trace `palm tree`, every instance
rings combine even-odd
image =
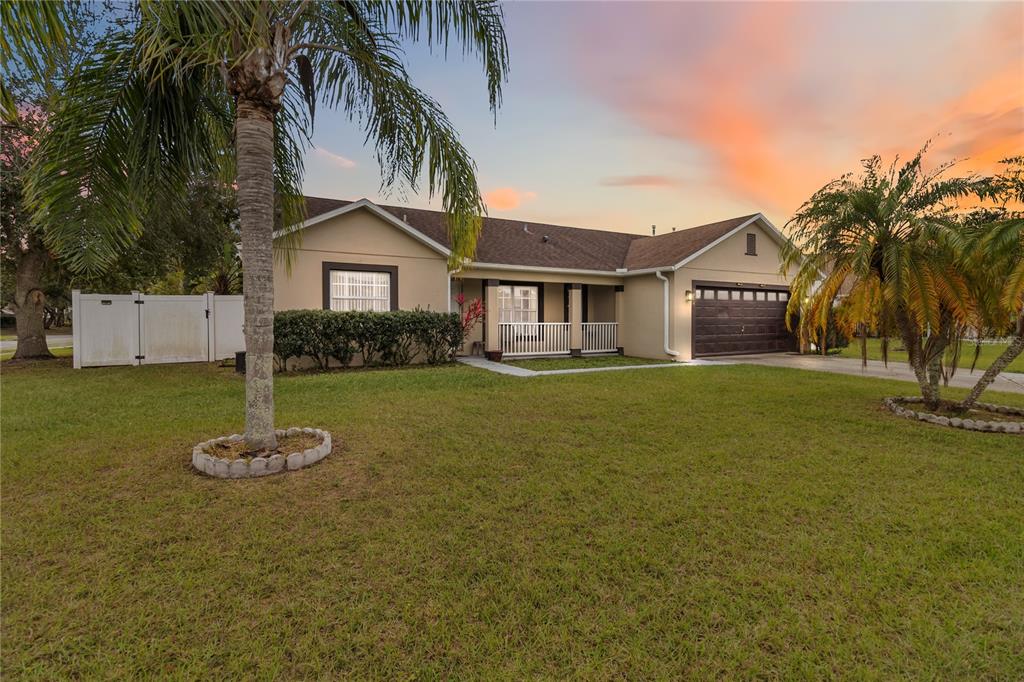
[[[887,360],[887,338],[892,334],[901,337],[925,402],[932,410],[939,405],[942,354],[958,341],[957,330],[970,321],[974,306],[967,282],[958,265],[958,249],[962,241],[958,228],[957,202],[972,193],[973,178],[944,178],[950,163],[926,173],[920,164],[927,147],[898,169],[896,161],[886,170],[877,155],[864,161],[861,175],[846,175],[826,185],[805,202],[786,226],[792,232],[782,254],[782,272],[795,269],[787,315],[790,322],[799,315],[800,336],[823,335],[831,312],[846,335],[859,334],[865,364],[867,330],[877,330],[882,337],[883,358]],[[845,294],[842,306],[834,305],[841,291]]]
[[[973,407],[983,392],[1010,363],[1024,351],[1024,212],[1010,207],[1024,205],[1024,156],[1004,160],[1004,171],[991,178],[984,179],[977,184],[977,195],[990,204],[968,216],[967,220],[970,243],[965,255],[965,267],[971,274],[972,291],[977,303],[977,314],[974,326],[979,341],[987,331],[998,337],[1012,331],[1010,344],[989,366],[960,405],[965,411]]]
[[[218,295],[233,295],[241,293],[242,281],[242,273],[237,252],[234,244],[224,244],[220,256],[213,268],[193,289],[196,293],[211,292]]]
[[[203,2],[141,1],[73,77],[44,153],[28,184],[28,198],[47,227],[47,243],[80,271],[103,267],[139,233],[141,209],[153,194],[180,195],[190,175],[215,169],[237,183],[245,300],[246,382],[246,441],[251,449],[274,449],[272,365],[273,333],[273,242],[276,200],[286,223],[301,219],[302,154],[311,134],[317,103],[343,110],[375,146],[385,186],[401,181],[415,189],[426,166],[428,194],[439,193],[447,216],[453,263],[473,253],[484,210],[473,163],[439,104],[414,86],[402,62],[402,42],[421,40],[446,50],[451,37],[483,62],[492,112],[500,105],[501,85],[507,74],[507,49],[501,7],[495,0],[402,2],[281,0],[218,0]]]

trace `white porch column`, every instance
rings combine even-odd
[[[570,332],[569,341],[570,355],[579,357],[582,353],[583,337],[582,319],[583,321],[582,306],[582,285],[578,283],[571,283],[569,291],[569,314]]]
[[[624,330],[624,307],[625,303],[624,290],[624,285],[616,285],[614,289],[614,311],[616,327],[616,341],[617,351],[619,355],[625,354],[622,342]]]
[[[485,312],[484,341],[485,355],[492,360],[492,354],[496,354],[501,351],[499,324],[500,315],[499,308],[498,291],[499,281],[495,279],[484,280],[484,300]]]

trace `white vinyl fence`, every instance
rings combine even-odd
[[[74,368],[81,367],[213,361],[233,357],[235,352],[243,350],[243,296],[218,296],[211,293],[191,296],[151,296],[136,292],[126,295],[84,294],[76,290],[72,292]]]

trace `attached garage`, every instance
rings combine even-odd
[[[797,350],[797,339],[786,329],[785,314],[789,296],[788,288],[768,285],[751,287],[709,283],[696,285],[693,306],[693,357],[703,356],[792,351]]]

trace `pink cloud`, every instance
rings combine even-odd
[[[491,209],[502,211],[516,209],[524,203],[532,200],[536,198],[536,193],[532,191],[525,191],[517,189],[513,187],[503,187],[494,189],[484,193],[483,197],[487,206]]]
[[[934,137],[934,162],[954,156],[971,156],[967,169],[990,169],[994,161],[1024,147],[1024,5],[892,5],[636,3],[625,10],[616,3],[582,14],[577,66],[584,88],[643,129],[694,150],[697,166],[710,183],[772,211],[788,213],[828,180],[857,167],[858,160],[873,153],[911,155],[926,140]],[[634,186],[667,186],[662,176],[637,177],[611,184]]]
[[[322,147],[319,147],[313,150],[313,156],[320,158],[336,168],[349,169],[356,167],[356,162],[348,158],[332,152]]]

